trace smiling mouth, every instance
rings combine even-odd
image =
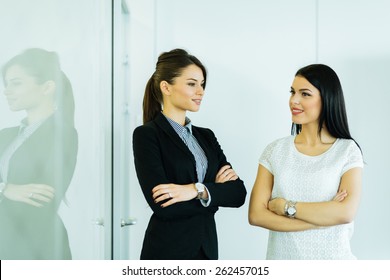
[[[7,98],[7,102],[10,102],[8,103],[13,102],[17,99],[15,98]]]
[[[303,113],[303,110],[301,110],[293,108],[291,111],[293,112],[291,113],[295,115],[298,114]]]
[[[200,105],[202,100],[200,99],[194,99],[193,102],[194,102],[198,105]]]

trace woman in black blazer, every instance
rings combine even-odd
[[[136,172],[144,195],[153,212],[144,238],[141,259],[218,259],[218,249],[217,234],[214,216],[219,207],[240,207],[245,203],[246,190],[243,182],[237,175],[226,158],[213,132],[209,129],[194,126],[186,116],[187,111],[195,112],[199,110],[206,84],[206,69],[197,58],[180,49],[176,49],[161,54],[156,65],[156,70],[148,82],[146,87],[143,105],[144,113],[144,125],[135,129],[133,136],[133,146]]]
[[[0,130],[0,255],[0,259],[71,259],[71,252],[69,246],[67,231],[57,211],[72,178],[76,162],[77,148],[77,133],[74,127],[74,110],[73,95],[70,83],[60,68],[57,54],[40,49],[29,49],[13,58],[3,67],[3,76],[5,87],[5,94],[11,111],[26,111],[26,118],[22,120],[21,125]]]

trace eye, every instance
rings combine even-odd
[[[5,85],[7,87],[14,87],[22,85],[22,81],[20,80],[11,80],[13,81],[6,82]]]
[[[295,94],[295,91],[294,90],[290,90],[290,94],[293,95]]]
[[[302,92],[302,96],[309,97],[307,96],[311,96],[311,94],[306,92]]]
[[[191,82],[187,84],[190,86],[193,87],[197,86],[196,85],[196,84],[192,82]]]

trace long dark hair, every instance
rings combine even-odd
[[[294,76],[299,76],[304,78],[320,91],[322,106],[319,121],[318,132],[319,136],[324,125],[325,125],[331,135],[336,138],[350,139],[354,141],[360,149],[359,145],[351,136],[349,129],[345,104],[342,87],[339,79],[335,71],[327,65],[321,64],[312,64],[299,69]],[[303,125],[292,123],[291,135],[296,135],[300,133]]]
[[[28,74],[35,78],[37,83],[41,84],[47,81],[52,81],[56,84],[55,97],[54,95],[57,111],[55,116],[61,120],[58,122],[66,125],[74,126],[74,113],[75,107],[72,87],[70,81],[61,69],[59,59],[57,53],[38,48],[31,48],[26,50],[22,53],[13,57],[3,66],[2,71],[3,79],[5,85],[5,76],[7,71],[11,66],[18,65],[22,67]]]
[[[173,84],[176,77],[180,76],[184,68],[190,65],[196,65],[202,70],[204,78],[203,88],[205,89],[206,85],[206,80],[207,74],[206,69],[200,61],[194,56],[182,49],[175,49],[168,52],[165,52],[160,55],[156,64],[156,70],[149,80],[146,86],[143,102],[143,123],[146,123],[152,120],[161,112],[163,99],[160,87],[160,82],[165,81],[170,84]]]

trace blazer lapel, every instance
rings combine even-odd
[[[161,112],[156,118],[155,120],[154,120],[157,125],[169,136],[173,143],[183,151],[188,154],[194,162],[196,162],[195,161],[194,157],[189,149],[185,144],[183,141],[166,119],[164,115]]]
[[[208,161],[208,167],[206,171],[205,177],[205,181],[210,180],[214,180],[213,170],[212,166],[216,164],[217,164],[217,160],[215,158],[215,152],[213,147],[211,147],[204,134],[200,132],[200,131],[196,126],[192,126],[192,131],[194,136],[203,150],[205,154]]]

